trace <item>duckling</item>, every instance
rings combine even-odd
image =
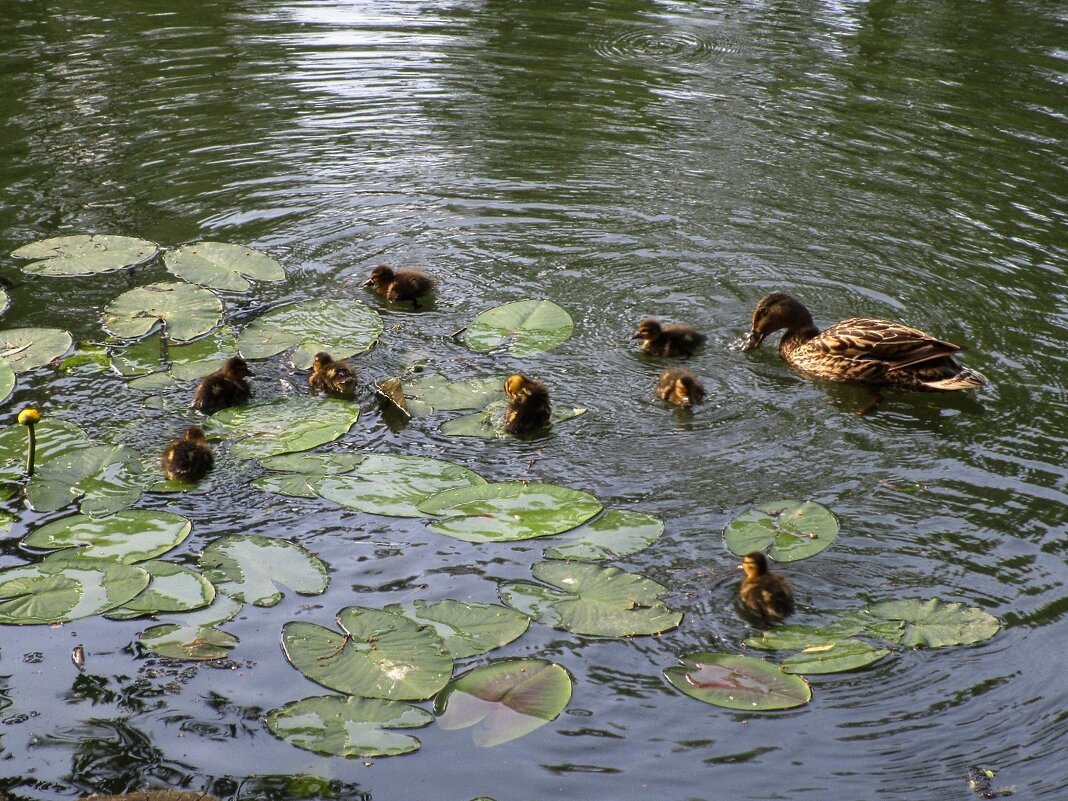
[[[705,395],[705,391],[697,376],[693,372],[683,368],[670,368],[661,374],[658,381],[657,392],[659,398],[679,407],[690,408],[693,404],[701,401]]]
[[[655,319],[650,318],[642,321],[631,338],[642,340],[642,349],[646,354],[654,356],[691,356],[708,338],[688,325],[677,324],[664,326]]]
[[[354,367],[346,360],[334,360],[330,354],[325,352],[320,352],[315,355],[311,373],[308,377],[309,386],[315,391],[347,399],[352,399],[355,393],[356,377]]]
[[[207,443],[204,429],[199,426],[191,426],[184,432],[183,437],[168,444],[162,455],[162,465],[168,480],[191,482],[199,481],[214,466],[213,454]]]
[[[373,269],[364,287],[373,287],[377,293],[391,302],[411,302],[418,309],[420,299],[434,290],[437,282],[422,271],[414,269],[404,269],[396,271],[384,263]]]
[[[520,373],[510,375],[506,381],[504,387],[510,401],[505,414],[503,429],[506,433],[517,435],[529,434],[544,428],[550,424],[551,407],[549,393],[545,385]]]
[[[772,620],[781,620],[793,612],[795,607],[794,600],[789,584],[785,578],[774,574],[768,570],[767,559],[763,552],[755,551],[745,555],[739,568],[747,574],[740,585],[740,598],[747,607],[760,615],[766,625]]]
[[[243,358],[234,356],[227,360],[222,368],[204,377],[195,392],[191,405],[205,414],[209,415],[227,407],[247,403],[251,396],[251,387],[246,379],[254,376]]]

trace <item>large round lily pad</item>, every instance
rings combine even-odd
[[[662,600],[668,588],[649,579],[611,567],[582,562],[549,561],[535,564],[532,569],[534,577],[550,586],[518,581],[504,582],[498,586],[498,593],[504,603],[547,625],[581,634],[614,637],[657,634],[678,627],[683,615],[667,607]]]
[[[83,559],[111,560],[126,564],[152,559],[172,549],[185,540],[191,530],[191,523],[185,518],[169,512],[140,510],[125,510],[108,517],[96,519],[84,514],[73,515],[49,523],[35,530],[24,538],[23,545],[35,549],[48,550],[73,549]]]
[[[546,549],[544,556],[550,559],[594,560],[615,559],[633,554],[649,546],[664,533],[664,521],[647,513],[609,509],[602,515],[590,522],[559,536],[552,547]]]
[[[546,300],[525,300],[502,305],[481,313],[475,317],[465,331],[465,341],[469,347],[478,352],[488,352],[504,345],[514,356],[525,356],[550,350],[568,339],[573,331],[573,321],[569,314],[557,304]]]
[[[215,587],[198,572],[177,563],[157,560],[152,560],[139,565],[151,575],[151,584],[136,597],[122,606],[108,612],[106,616],[112,619],[125,619],[165,612],[183,612],[206,607],[212,602],[216,594]]]
[[[18,328],[0,331],[0,359],[4,360],[17,374],[44,366],[67,353],[73,347],[73,338],[67,331],[53,328]]]
[[[346,453],[289,453],[261,459],[261,465],[271,471],[292,471],[290,472],[272,472],[253,481],[252,485],[262,490],[292,497],[317,498],[319,483],[328,476],[345,474],[351,471],[366,458],[366,454]]]
[[[326,695],[305,698],[270,711],[266,717],[266,726],[277,736],[300,748],[322,754],[352,758],[364,758],[396,755],[413,752],[421,746],[418,738],[391,730],[423,727],[433,719],[429,713],[410,704],[379,699]]]
[[[239,336],[240,351],[248,358],[257,359],[269,357],[295,347],[292,357],[293,365],[299,369],[309,369],[316,352],[327,351],[336,359],[346,358],[366,350],[376,343],[384,326],[378,313],[359,300],[337,299],[308,301],[277,308],[254,320]]]
[[[244,291],[250,288],[252,280],[270,282],[285,280],[285,272],[281,264],[267,255],[242,245],[208,241],[203,241],[186,245],[164,254],[164,262],[168,270],[177,277],[188,282],[223,290]]]
[[[50,624],[97,615],[128,602],[149,585],[150,575],[141,568],[108,560],[58,557],[51,557],[35,564],[0,570],[0,624]]]
[[[141,496],[144,483],[141,455],[131,448],[124,446],[100,445],[87,445],[71,449],[41,464],[26,486],[26,498],[34,510],[41,512],[55,511],[77,500],[81,500],[81,512],[95,517],[103,517],[133,505]]]
[[[832,644],[811,646],[783,660],[782,670],[788,673],[808,675],[844,672],[858,669],[874,663],[890,653],[889,649],[875,646],[861,640],[845,639]]]
[[[671,684],[684,693],[703,702],[736,710],[759,711],[786,709],[802,705],[811,700],[811,689],[801,677],[784,673],[778,665],[762,660],[734,654],[702,652],[687,654],[679,658],[683,665],[670,667],[665,670],[665,676]]]
[[[471,735],[478,746],[491,747],[517,739],[556,719],[566,707],[572,695],[572,678],[562,666],[547,661],[535,659],[517,659],[497,662],[474,669],[452,681],[435,699],[435,711],[438,725],[447,730],[475,727]]]
[[[51,276],[83,276],[120,270],[139,265],[155,257],[159,250],[156,244],[143,239],[114,235],[73,235],[46,239],[26,245],[14,251],[12,257],[39,260],[23,266],[24,271],[31,274]]]
[[[447,490],[431,497],[419,504],[419,511],[444,518],[433,522],[429,527],[436,532],[470,542],[509,541],[548,536],[561,533],[582,524],[601,511],[601,504],[590,494],[560,486],[538,483],[507,482]]]
[[[105,310],[104,326],[113,335],[123,338],[140,338],[161,323],[169,339],[179,342],[192,340],[211,331],[219,322],[223,307],[222,302],[211,291],[195,285],[182,282],[161,282],[138,287],[124,293],[111,302]]]
[[[217,539],[205,548],[200,558],[200,564],[205,575],[218,589],[236,600],[260,606],[274,606],[284,597],[275,584],[281,584],[302,595],[315,595],[324,592],[329,581],[326,567],[318,557],[291,541],[255,535],[229,535]]]
[[[733,553],[742,556],[750,552],[767,550],[769,557],[781,562],[795,561],[813,556],[828,547],[839,531],[838,521],[826,507],[811,501],[784,500],[759,505],[743,513],[730,522],[725,531],[726,544]]]
[[[429,626],[438,634],[452,658],[459,659],[485,653],[515,640],[527,630],[530,620],[528,616],[516,610],[493,604],[484,604],[447,600],[431,603],[417,600],[409,603],[386,606],[385,611],[400,613],[417,623]]]
[[[92,444],[85,431],[71,423],[61,419],[48,416],[35,426],[37,443],[36,452],[36,462],[39,469],[48,462],[76,450],[88,447]],[[14,423],[0,430],[0,479],[9,480],[19,479],[23,475],[28,435],[26,426]]]
[[[307,450],[337,439],[347,433],[358,420],[360,413],[359,406],[344,400],[328,398],[296,397],[256,403],[246,406],[232,407],[213,414],[207,425],[209,432],[234,441],[230,452],[241,458],[263,458],[280,454]]]
[[[1001,625],[997,618],[978,608],[965,606],[960,603],[947,603],[940,600],[913,598],[879,603],[871,606],[867,610],[872,617],[882,620],[905,622],[900,644],[911,647],[940,647],[981,642],[996,634]]]

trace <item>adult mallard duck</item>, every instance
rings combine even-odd
[[[420,299],[432,292],[436,285],[435,280],[420,270],[412,269],[393,270],[390,266],[384,264],[374,267],[364,287],[373,287],[374,291],[391,302],[411,302],[418,308]]]
[[[200,480],[214,466],[213,454],[207,443],[204,429],[199,426],[191,426],[184,432],[183,437],[168,444],[162,455],[162,465],[167,478],[176,481],[194,482]]]
[[[688,408],[703,399],[705,391],[697,376],[692,371],[682,368],[671,368],[663,372],[658,379],[657,393],[659,398],[677,406]]]
[[[308,378],[309,385],[313,390],[345,399],[352,399],[355,393],[356,379],[355,370],[349,362],[344,360],[335,360],[329,353],[320,352],[315,355],[311,372]]]
[[[748,608],[760,615],[765,624],[775,620],[780,620],[794,612],[795,604],[791,589],[786,579],[769,571],[765,553],[757,551],[746,554],[739,568],[745,572],[745,577],[741,583],[739,592],[741,600]]]
[[[204,377],[195,392],[191,405],[205,414],[209,415],[224,408],[247,403],[251,396],[251,388],[246,378],[255,377],[242,357],[232,357],[224,363],[222,368]]]
[[[691,356],[708,338],[689,326],[681,324],[663,325],[655,319],[649,318],[642,321],[631,338],[642,340],[641,347],[647,355],[668,357],[679,356]]]
[[[792,296],[776,292],[767,295],[759,301],[753,314],[752,327],[743,349],[747,351],[757,348],[768,335],[782,329],[786,330],[779,344],[779,353],[788,364],[807,374],[834,381],[897,386],[913,390],[948,391],[974,388],[988,385],[987,379],[977,372],[961,365],[952,355],[961,351],[960,347],[899,323],[869,318],[850,318],[819,332],[808,309]]]
[[[503,386],[510,400],[504,418],[503,430],[507,433],[515,435],[526,435],[545,428],[550,425],[551,405],[548,390],[544,384],[521,373],[510,375]]]

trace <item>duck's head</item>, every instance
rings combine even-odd
[[[631,338],[633,339],[650,340],[654,339],[659,336],[662,330],[661,324],[655,319],[649,318],[640,322]]]
[[[183,439],[192,442],[204,442],[206,439],[206,432],[201,426],[192,426],[187,428],[183,435]]]
[[[753,313],[751,329],[742,350],[749,351],[759,347],[767,336],[781,329],[793,330],[813,326],[811,314],[801,302],[790,296],[778,291],[764,296],[758,303]]]
[[[324,369],[334,361],[333,357],[328,352],[320,352],[315,354],[312,368],[313,372],[318,372]]]
[[[756,551],[745,555],[739,569],[743,570],[748,578],[754,578],[766,574],[768,571],[767,558],[763,552]]]
[[[517,373],[508,377],[504,384],[505,391],[509,398],[513,398],[532,383],[532,380],[523,374]]]
[[[249,368],[248,364],[243,358],[234,356],[228,359],[223,366],[223,373],[228,377],[235,379],[241,379],[249,377],[254,377],[255,375]]]
[[[672,394],[677,398],[680,405],[686,407],[691,407],[695,400],[700,400],[702,394],[702,390],[697,380],[692,375],[684,375],[675,379],[674,385],[672,389]]]
[[[373,286],[377,289],[385,288],[394,280],[395,274],[392,268],[385,264],[381,264],[372,269],[369,279],[363,286],[368,287]]]

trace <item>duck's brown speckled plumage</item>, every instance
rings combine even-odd
[[[551,419],[551,406],[548,389],[544,384],[519,373],[510,376],[505,383],[505,391],[510,401],[505,413],[503,429],[507,433],[521,436],[536,432],[549,426]]]
[[[647,355],[664,357],[691,356],[708,338],[688,325],[679,324],[663,325],[657,320],[649,318],[640,322],[632,339],[640,339],[642,349]]]
[[[320,352],[315,355],[311,373],[308,378],[308,383],[312,390],[346,399],[352,399],[355,393],[356,381],[355,370],[349,362],[344,360],[335,360],[329,353]]]
[[[688,408],[704,399],[705,391],[697,376],[692,371],[682,368],[671,368],[663,372],[658,379],[657,394],[659,398],[677,406]]]
[[[765,554],[761,552],[752,552],[743,556],[743,562],[740,567],[746,574],[740,586],[740,597],[744,605],[759,615],[765,623],[780,620],[793,613],[795,606],[792,592],[786,579],[769,571]]]
[[[895,322],[865,318],[851,318],[833,325],[821,332],[815,325],[809,311],[797,300],[782,293],[771,293],[759,302],[753,314],[752,327],[744,349],[751,350],[759,346],[767,336],[781,329],[786,331],[779,344],[779,352],[785,361],[804,373],[834,381],[896,386],[914,390],[945,391],[968,389],[987,385],[987,379],[977,372],[961,365],[953,356],[961,350],[959,346],[936,338],[922,331]]]
[[[421,299],[432,292],[436,286],[435,280],[420,270],[412,269],[404,269],[395,271],[387,265],[376,266],[372,271],[370,277],[364,286],[371,287],[380,295],[391,302],[411,302],[418,308]]]
[[[198,481],[212,469],[214,463],[212,450],[207,446],[204,429],[195,425],[185,431],[182,438],[174,440],[165,447],[162,456],[162,465],[167,478],[171,480],[191,482]]]
[[[247,380],[248,377],[255,377],[242,357],[233,357],[228,359],[221,369],[204,377],[195,391],[191,405],[205,414],[212,414],[224,408],[247,403],[251,396],[251,388]]]

